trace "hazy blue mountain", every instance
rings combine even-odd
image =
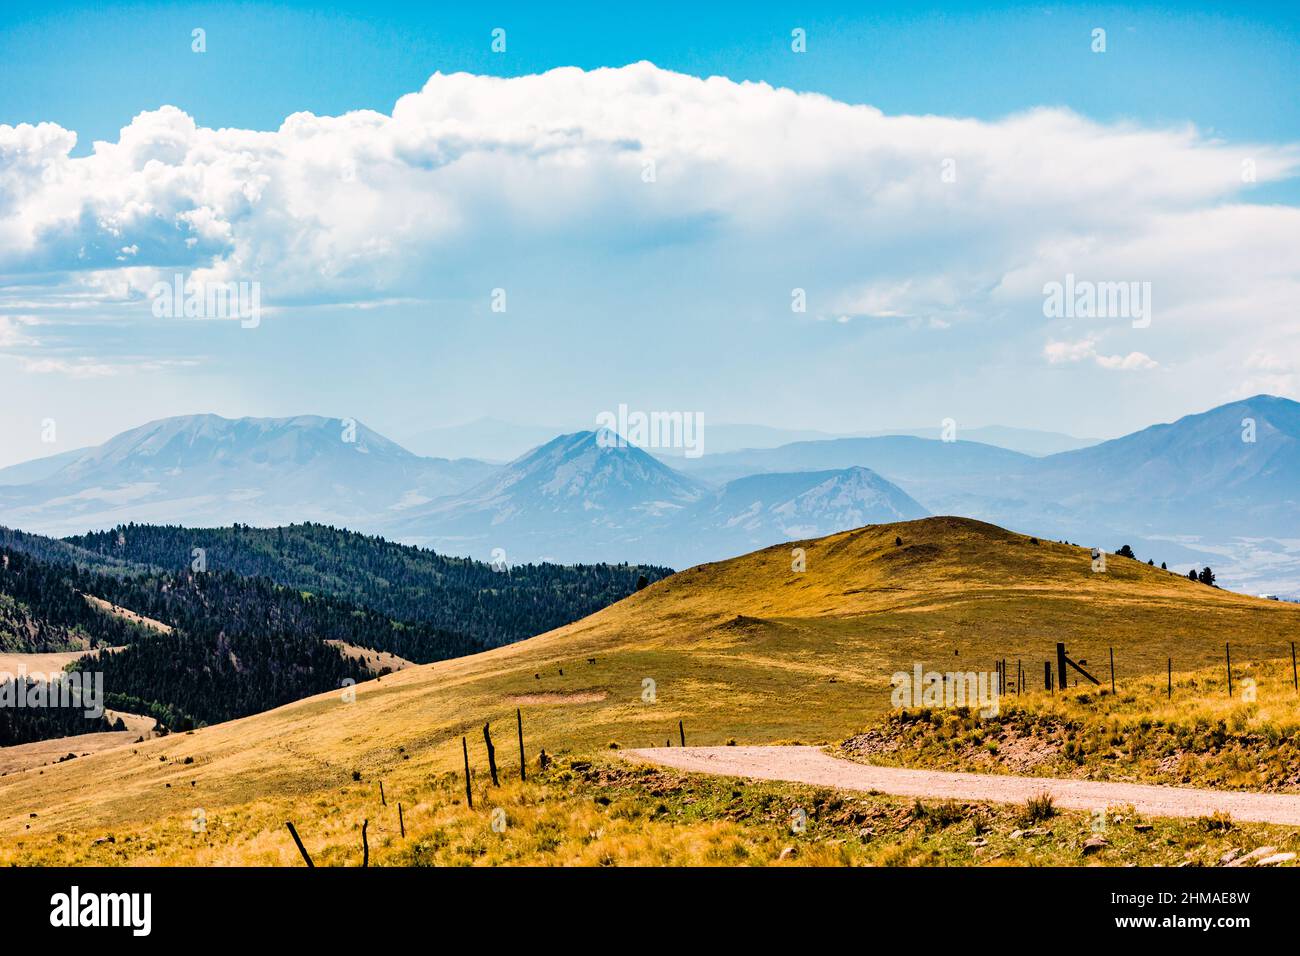
[[[703,451],[706,455],[753,449],[772,448],[798,441],[826,440],[844,436],[812,429],[793,429],[751,424],[706,423],[703,430]],[[675,465],[686,456],[684,449],[665,448],[661,449],[646,449]]]
[[[583,432],[560,437],[524,456],[472,490],[412,511],[394,526],[393,534],[403,540],[450,552],[490,558],[500,548],[511,563],[541,560],[620,560],[665,562],[679,567],[735,555],[783,541],[818,536],[871,523],[924,516],[930,512],[906,494],[866,468],[749,476],[713,489],[673,469],[636,447],[617,447],[613,433]]]
[[[1256,396],[1092,446],[1038,458],[970,441],[949,443],[923,438],[885,437],[794,443],[774,449],[752,450],[682,461],[682,469],[705,480],[730,480],[744,473],[858,467],[870,468],[936,513],[978,518],[1017,530],[1113,549],[1127,542],[1143,557],[1174,566],[1212,565],[1226,585],[1246,590],[1300,594],[1300,404],[1284,398]],[[1243,441],[1247,419],[1255,421],[1254,442]]]
[[[54,474],[68,464],[87,452],[89,448],[81,448],[41,458],[19,463],[0,469],[0,486],[20,485],[42,480]]]
[[[221,525],[235,522],[266,526],[306,520],[345,525],[355,530],[374,530],[398,512],[466,488],[496,469],[479,461],[426,459],[415,455],[359,423],[350,429],[342,420],[311,416],[273,419],[249,418],[232,420],[213,415],[194,415],[159,420],[123,433],[95,448],[87,449],[38,481],[0,488],[0,523],[50,535],[108,528],[125,521]]]
[[[495,462],[508,462],[547,442],[557,434],[570,430],[555,426],[526,425],[490,418],[482,418],[465,424],[424,429],[411,434],[402,444],[420,455],[450,458],[466,457]],[[940,427],[895,428],[847,433],[834,433],[815,429],[785,428],[756,424],[705,422],[703,443],[705,456],[755,449],[769,449],[797,442],[888,436],[907,436],[936,439],[941,438]],[[1038,456],[1090,446],[1099,441],[1054,432],[994,425],[959,429],[962,439]],[[685,456],[683,449],[663,448],[646,448],[649,453],[675,466]]]
[[[677,564],[687,565],[744,553],[784,541],[817,537],[870,524],[926,517],[930,512],[900,489],[867,468],[855,467],[836,471],[761,474],[734,480],[684,512],[677,524],[665,532],[678,555]]]
[[[495,549],[504,549],[508,563],[521,563],[541,560],[572,561],[581,553],[587,561],[647,560],[653,550],[646,537],[709,493],[707,486],[666,466],[642,450],[629,446],[619,447],[614,433],[586,431],[560,436],[525,455],[464,493],[414,509],[392,525],[392,533],[402,540],[443,551],[492,559]]]
[[[958,436],[963,440],[990,445],[1038,457],[1091,446],[1097,444],[1102,440],[1093,438],[1080,438],[1062,433],[1034,429],[1016,428],[998,425],[974,427],[959,427]],[[942,438],[941,426],[883,430],[867,433],[863,437],[874,437],[886,435],[906,435],[937,440]]]
[[[642,561],[680,566],[773,543],[901,516],[910,508],[977,518],[1032,534],[1114,549],[1127,542],[1143,557],[1181,569],[1211,564],[1227,587],[1300,595],[1300,403],[1258,395],[1089,447],[1040,457],[967,440],[948,443],[909,435],[828,439],[661,461],[639,448],[606,446],[592,430],[552,438],[502,467],[478,461],[421,458],[360,424],[347,442],[341,421],[317,417],[226,420],[212,415],[165,419],[124,433],[96,448],[21,465],[40,479],[0,488],[0,524],[51,534],[82,532],[126,522],[271,525],[314,520],[486,559],[503,547],[509,561]]]
[[[706,480],[721,483],[755,473],[836,470],[855,467],[867,467],[897,484],[912,483],[906,490],[929,506],[924,494],[937,481],[945,492],[956,489],[951,480],[955,474],[984,477],[991,480],[1020,473],[1031,467],[1035,459],[1017,452],[969,441],[945,442],[909,436],[883,436],[797,442],[771,449],[753,449],[683,460],[679,467],[687,473]]]

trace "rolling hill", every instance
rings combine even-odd
[[[10,775],[0,787],[0,831],[19,857],[27,845],[49,848],[56,833],[72,858],[118,863],[156,860],[295,864],[297,856],[282,821],[353,842],[355,829],[333,827],[322,817],[341,801],[358,817],[376,778],[414,802],[445,790],[438,775],[457,769],[465,735],[481,774],[481,727],[492,721],[507,767],[510,724],[520,709],[530,762],[540,749],[578,756],[609,748],[660,745],[682,725],[691,744],[838,741],[890,708],[890,674],[918,665],[939,670],[991,670],[996,659],[1023,660],[1030,675],[1040,674],[1058,639],[1094,667],[1114,648],[1118,680],[1163,672],[1168,657],[1180,671],[1215,666],[1229,641],[1239,664],[1283,657],[1300,634],[1300,608],[1212,588],[1131,560],[1113,558],[1105,574],[1093,573],[1087,550],[1030,538],[970,519],[938,517],[853,530],[806,542],[806,571],[792,571],[788,545],[677,573],[592,616],[536,638],[466,658],[415,667],[358,686],[355,701],[327,693],[242,720],[83,758],[75,763]],[[189,826],[196,805],[223,827],[220,843],[192,837]],[[107,831],[118,837],[114,849],[83,858],[92,840]]]

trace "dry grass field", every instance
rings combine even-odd
[[[1212,668],[1229,641],[1240,664],[1283,658],[1300,635],[1300,607],[1217,590],[1134,561],[1111,557],[1106,574],[1093,574],[1087,549],[1030,538],[967,519],[932,518],[852,531],[685,570],[593,616],[539,637],[468,658],[417,667],[238,721],[119,748],[56,765],[12,774],[0,780],[0,859],[9,862],[295,863],[298,855],[282,823],[292,819],[328,862],[350,862],[362,816],[372,815],[378,780],[412,808],[409,840],[427,840],[441,813],[469,813],[453,804],[465,735],[479,786],[486,774],[482,725],[490,721],[503,776],[518,774],[515,709],[522,710],[529,765],[535,768],[539,751],[587,762],[613,747],[660,746],[677,738],[680,720],[690,744],[835,743],[882,718],[890,708],[890,675],[900,669],[989,670],[996,658],[1023,659],[1032,676],[1061,640],[1094,667],[1113,646],[1122,681],[1162,674],[1171,655],[1179,672]],[[420,857],[403,843],[388,862],[444,862],[435,849]],[[577,799],[564,787],[548,790],[521,789],[519,799]],[[795,547],[805,549],[805,571],[791,570]],[[393,838],[386,811],[378,840]],[[521,852],[512,862],[551,862]],[[485,827],[485,810],[465,820]],[[584,862],[586,857],[559,856],[557,862]]]

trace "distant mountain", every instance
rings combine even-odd
[[[426,429],[412,434],[403,444],[418,454],[450,458],[467,457],[496,462],[510,461],[545,443],[565,428],[524,425],[484,417],[462,425]],[[815,429],[785,428],[756,424],[710,423],[703,430],[703,449],[706,456],[755,449],[769,449],[797,442],[888,436],[905,436],[938,439],[942,436],[940,427],[896,428],[846,433],[834,433]],[[1054,432],[994,425],[960,429],[959,436],[964,440],[986,444],[1035,456],[1040,456],[1091,446],[1101,441]],[[646,448],[653,455],[673,465],[685,456],[683,448]],[[5,473],[0,470],[0,484]]]
[[[924,511],[975,518],[1031,534],[1113,549],[1128,543],[1141,556],[1180,570],[1211,565],[1227,587],[1300,596],[1300,404],[1280,397],[1257,396],[1088,447],[1040,457],[969,440],[974,428],[954,442],[899,435],[792,442],[778,447],[707,453],[703,457],[660,460],[643,450],[602,441],[595,431],[578,432],[544,442],[503,467],[478,461],[421,458],[359,424],[348,434],[337,418],[227,419],[197,416],[155,422],[64,460],[24,465],[48,473],[38,481],[0,487],[0,523],[37,531],[65,533],[112,527],[122,522],[274,525],[308,521],[341,526],[488,560],[503,548],[509,563],[548,560],[564,562],[649,562],[678,567],[788,540],[805,527],[819,533],[910,514],[898,495]],[[893,490],[869,487],[868,477],[825,474],[865,468]],[[740,478],[787,476],[726,487]]]
[[[751,424],[706,423],[703,429],[702,451],[706,455],[724,453],[749,449],[772,448],[798,441],[826,440],[846,436],[810,429],[793,429]],[[685,457],[685,449],[665,448],[650,450],[658,457],[674,462]]]
[[[684,565],[741,554],[784,541],[807,539],[863,526],[929,516],[929,512],[906,493],[867,468],[857,467],[834,471],[764,474],[734,480],[681,515],[674,545],[684,557],[678,563]]]
[[[403,541],[492,560],[496,549],[504,549],[507,562],[653,560],[654,549],[646,543],[653,531],[702,499],[710,491],[706,485],[673,470],[640,449],[619,442],[616,434],[603,430],[562,435],[519,458],[474,487],[455,496],[412,510],[392,524],[392,533]]]
[[[81,448],[13,465],[0,469],[0,486],[20,485],[42,480],[52,475],[91,449]]]
[[[910,482],[909,492],[924,501],[923,490],[934,481],[946,485],[954,473],[996,477],[1019,473],[1032,466],[1034,459],[1027,455],[970,441],[944,442],[908,436],[884,436],[869,438],[843,438],[824,441],[802,441],[770,449],[753,449],[683,460],[679,467],[687,473],[707,481],[724,482],[755,473],[818,470],[836,470],[865,466],[897,483]]]
[[[1300,403],[1262,394],[1159,425],[1082,450],[1049,456],[1033,470],[1029,484],[1034,491],[1046,493],[1092,520],[1120,521],[1138,533],[1169,532],[1174,526],[1199,535],[1280,535],[1300,539]]]
[[[1029,533],[1114,549],[1127,542],[1143,557],[1184,569],[1209,564],[1220,571],[1224,586],[1300,596],[1300,403],[1263,394],[1085,448],[1039,458],[966,440],[949,443],[913,437],[883,437],[794,443],[774,449],[750,450],[681,461],[681,469],[703,480],[722,481],[753,473],[861,466],[870,468],[936,513],[971,517]]]
[[[342,524],[361,531],[376,528],[397,512],[464,489],[496,469],[480,461],[420,458],[361,424],[314,416],[272,419],[250,418],[231,420],[210,414],[163,419],[125,432],[103,444],[74,455],[37,481],[0,488],[0,523],[53,535],[112,527],[125,521],[221,525],[236,522],[267,526],[305,520]]]
[[[635,447],[619,447],[613,432],[583,432],[561,437],[528,454],[474,489],[411,512],[393,532],[402,539],[449,551],[490,558],[499,547],[510,561],[553,560],[639,560],[684,566],[732,556],[760,547],[879,522],[921,517],[929,512],[906,494],[867,468],[748,476],[715,490],[680,473]]]
[[[1101,439],[1081,438],[1057,432],[994,425],[975,427],[959,427],[958,436],[964,440],[990,445],[1038,457],[1091,446],[1099,443]],[[868,433],[866,437],[876,437],[884,435],[905,435],[933,439],[942,439],[942,427],[901,428]]]

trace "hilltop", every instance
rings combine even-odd
[[[503,766],[515,765],[511,723],[521,709],[530,762],[539,752],[589,754],[609,748],[662,745],[683,723],[689,744],[840,741],[890,708],[889,675],[917,664],[944,670],[988,670],[996,658],[1023,659],[1032,676],[1063,639],[1075,657],[1100,662],[1114,646],[1120,678],[1163,671],[1168,656],[1184,671],[1216,663],[1227,640],[1237,661],[1282,657],[1300,634],[1300,608],[1212,588],[1134,561],[1112,557],[1105,574],[1093,574],[1087,549],[1030,538],[973,520],[941,517],[863,528],[682,571],[580,621],[525,641],[469,657],[410,668],[357,686],[354,702],[342,693],[323,694],[260,715],[51,767],[8,777],[0,789],[0,831],[8,838],[52,839],[54,833],[165,832],[183,840],[195,805],[240,831],[222,839],[254,840],[263,861],[293,862],[293,850],[281,828],[285,818],[317,814],[316,801],[343,799],[354,780],[386,779],[391,792],[427,795],[439,774],[458,768],[465,734],[481,775],[482,725],[493,721]],[[150,853],[139,847],[104,862],[147,861]],[[792,548],[803,548],[806,571],[792,570]]]

